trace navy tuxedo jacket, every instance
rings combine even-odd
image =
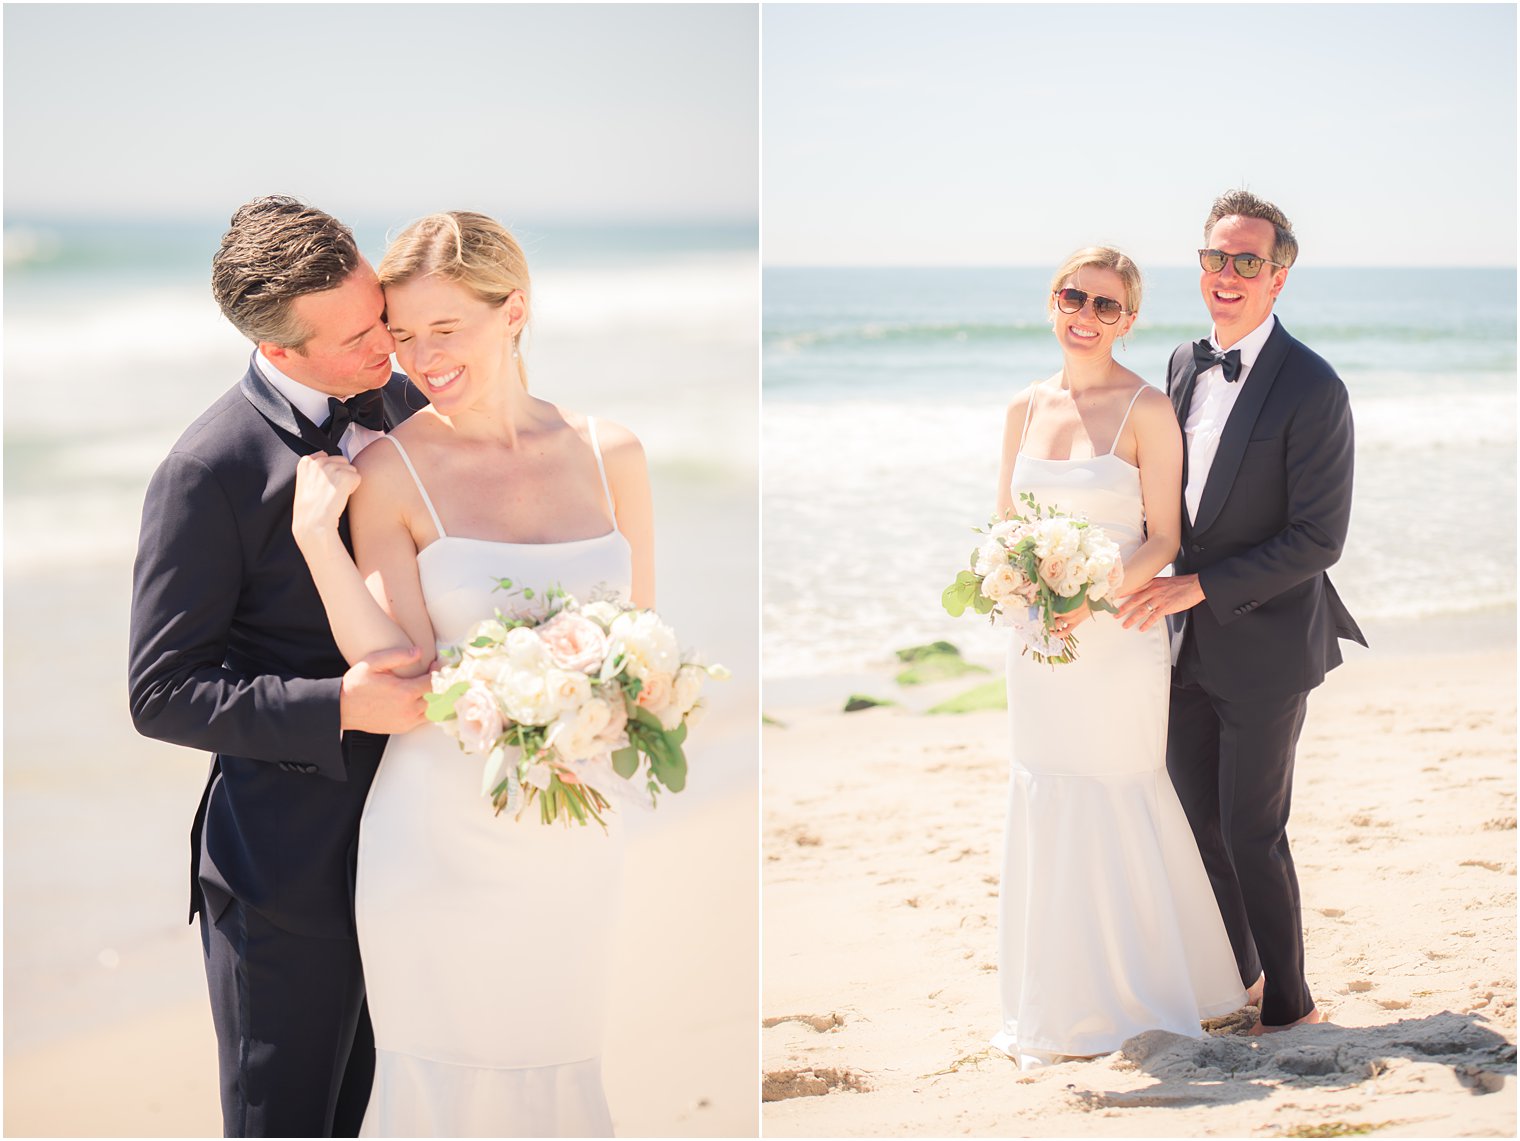
[[[1183,507],[1183,543],[1175,566],[1176,574],[1197,574],[1206,598],[1187,614],[1203,684],[1229,701],[1280,697],[1313,689],[1341,659],[1338,637],[1367,643],[1324,572],[1339,559],[1350,521],[1353,468],[1353,424],[1346,387],[1327,362],[1289,335],[1279,320],[1262,348],[1227,422],[1194,521]],[[1167,390],[1184,427],[1197,376],[1191,342],[1177,347],[1168,367]]]
[[[187,429],[151,478],[146,497],[134,573],[128,687],[134,725],[145,736],[215,753],[191,835],[191,919],[200,907],[202,886],[214,920],[235,896],[287,931],[313,936],[342,937],[352,934],[350,867],[360,813],[386,739],[366,733],[340,733],[339,694],[346,663],[337,648],[317,591],[290,530],[296,463],[301,456],[328,450],[328,440],[250,365],[248,373]],[[384,391],[388,424],[395,425],[426,402],[398,372]],[[340,529],[349,544],[346,516]]]

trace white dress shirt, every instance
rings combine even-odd
[[[1222,433],[1241,391],[1249,381],[1251,370],[1275,324],[1275,315],[1269,313],[1265,321],[1231,347],[1240,351],[1240,371],[1235,382],[1225,381],[1222,365],[1214,365],[1197,375],[1184,429],[1188,463],[1188,479],[1184,494],[1189,521],[1195,521],[1208,476],[1218,450]],[[1210,332],[1209,343],[1216,351],[1220,350],[1216,330]]]
[[[260,351],[255,351],[255,363],[262,375],[299,411],[320,428],[329,420],[329,396],[285,375]],[[383,433],[355,423],[350,423],[339,442],[341,453],[350,461]]]

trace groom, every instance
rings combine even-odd
[[[1289,334],[1272,312],[1299,248],[1288,219],[1275,206],[1245,191],[1231,191],[1216,199],[1206,222],[1200,289],[1215,326],[1209,339],[1180,346],[1171,357],[1167,387],[1185,434],[1183,537],[1173,576],[1156,578],[1124,601],[1119,617],[1146,630],[1166,615],[1178,614],[1167,755],[1168,770],[1198,842],[1246,987],[1264,981],[1258,1033],[1321,1020],[1305,981],[1299,890],[1286,833],[1296,746],[1310,692],[1341,659],[1337,638],[1366,642],[1324,572],[1339,559],[1348,528],[1352,500],[1353,427],[1346,389],[1329,364]]]
[[[315,452],[350,455],[409,414],[407,380],[392,372],[382,290],[346,225],[291,198],[265,196],[238,209],[213,260],[213,292],[226,318],[257,346],[247,373],[188,428],[152,477],[145,501],[133,586],[129,674],[132,717],[141,734],[216,754],[191,832],[191,921],[198,912],[219,1054],[224,1132],[228,1136],[356,1136],[368,1098],[375,1060],[351,908],[351,873],[359,816],[386,738],[421,723],[427,676],[402,680],[388,671],[409,658],[392,652],[348,668],[335,644],[319,597],[290,532],[297,459]]]

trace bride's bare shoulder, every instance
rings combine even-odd
[[[1047,380],[1037,380],[1022,388],[1010,401],[1005,411],[1005,422],[1016,431],[1021,429],[1032,401],[1036,399],[1035,392]]]
[[[565,409],[558,409],[560,414],[568,425],[589,443],[594,426],[596,446],[607,463],[612,464],[636,459],[642,463],[643,449],[638,437],[628,428],[619,422],[603,417]]]

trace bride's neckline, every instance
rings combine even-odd
[[[1138,465],[1132,464],[1111,452],[1104,453],[1089,457],[1073,458],[1069,457],[1064,459],[1040,457],[1030,455],[1020,451],[1015,460],[1022,459],[1043,463],[1089,463],[1097,460],[1112,459],[1134,472],[1139,473]]]
[[[453,535],[443,535],[430,542],[417,553],[418,558],[442,544],[449,542],[459,542],[500,547],[525,548],[551,548],[577,546],[603,541],[615,536],[626,538],[619,529],[615,528],[601,535],[579,539],[543,542],[525,542],[484,539]]]

